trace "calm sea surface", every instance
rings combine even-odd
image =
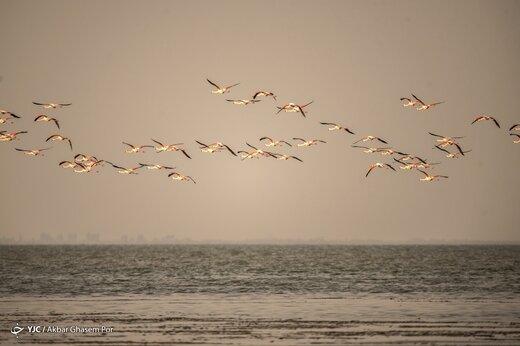
[[[357,344],[520,345],[520,246],[295,246],[245,245],[188,245],[108,246],[0,246],[0,343],[12,344],[16,338],[9,332],[14,325],[105,326],[113,328],[113,332],[101,334],[75,333],[28,333],[26,329],[18,335],[17,344],[72,344],[85,343],[121,345],[146,343],[152,345],[178,343],[201,344],[266,344],[293,345],[316,344]]]
[[[7,296],[11,294],[52,295],[78,295],[99,294],[103,295],[136,294],[161,295],[175,293],[313,293],[324,294],[345,293],[363,295],[375,293],[427,295],[433,293],[479,299],[494,296],[506,298],[520,294],[520,247],[516,246],[329,246],[197,245],[155,246],[0,246],[0,295]]]

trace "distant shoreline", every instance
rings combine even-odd
[[[112,243],[107,242],[105,243],[0,243],[0,246],[178,246],[176,245],[183,246],[520,246],[520,243],[477,242],[465,243],[393,243],[341,243],[325,242],[321,243],[315,242],[276,242],[271,242],[199,242],[160,243],[120,243],[116,242]]]

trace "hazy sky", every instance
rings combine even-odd
[[[519,213],[520,145],[513,144],[506,128],[520,121],[520,25],[520,2],[516,1],[159,1],[0,1],[0,77],[0,106],[25,117],[13,125],[0,125],[2,129],[26,129],[31,132],[16,143],[0,143],[0,190],[3,197],[0,212],[0,235],[38,237],[40,233],[59,234],[98,232],[103,240],[141,233],[150,238],[173,234],[181,238],[233,241],[267,238],[365,239],[400,242],[416,239],[434,239],[478,241],[520,241]],[[73,106],[50,113],[60,119],[63,134],[72,137],[76,153],[83,152],[127,166],[144,161],[178,166],[179,171],[195,178],[197,185],[167,180],[165,172],[141,172],[136,176],[119,175],[110,167],[104,167],[100,174],[80,175],[58,167],[58,162],[73,157],[66,144],[57,142],[45,157],[29,158],[12,148],[45,147],[44,139],[56,131],[52,124],[32,122],[41,111],[31,101],[73,102]],[[449,180],[428,184],[419,181],[419,173],[379,171],[365,179],[368,165],[390,159],[348,147],[353,141],[368,133],[383,137],[395,148],[442,162],[433,172],[449,175]],[[200,153],[194,139],[206,142],[222,141],[237,150],[246,148],[245,142],[257,144],[261,136],[321,138],[329,143],[317,147],[276,150],[297,155],[305,161],[241,160],[224,153],[212,155]],[[138,144],[149,144],[152,137],[170,143],[185,142],[192,161],[177,153],[124,155],[122,141]],[[427,131],[464,137],[464,148],[474,150],[463,160],[450,160],[432,149],[434,141]],[[427,101],[446,100],[442,106],[424,113],[402,108],[399,98],[414,92]],[[225,98],[248,98],[258,89],[274,90],[279,102],[269,99],[244,108],[225,102]],[[294,113],[276,113],[275,105],[287,102],[304,103],[313,100],[307,120]],[[211,94],[205,77],[224,84],[242,83],[226,96]],[[477,113],[491,113],[503,124],[501,131],[489,123],[469,125]],[[318,121],[339,122],[355,130],[356,136],[328,131]]]

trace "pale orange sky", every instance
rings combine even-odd
[[[96,232],[105,240],[142,234],[149,239],[170,234],[195,240],[242,241],[254,239],[358,239],[399,242],[421,239],[520,242],[518,222],[520,146],[512,143],[506,128],[520,121],[518,92],[520,76],[520,3],[516,1],[326,1],[217,1],[1,1],[0,107],[24,116],[14,125],[0,125],[4,129],[26,129],[31,132],[16,143],[0,143],[0,189],[4,199],[0,213],[0,236],[32,238],[45,231],[51,235]],[[57,163],[72,156],[66,145],[57,143],[44,158],[28,158],[12,148],[46,147],[42,140],[55,131],[51,124],[35,124],[32,119],[41,112],[30,101],[73,102],[70,108],[51,112],[60,120],[63,134],[72,137],[77,152],[84,152],[128,166],[140,161],[173,165],[197,180],[197,185],[169,181],[163,173],[142,171],[138,176],[123,176],[106,166],[99,175],[78,175],[58,167]],[[389,159],[350,148],[350,144],[367,133],[383,137],[397,149],[442,162],[433,172],[450,176],[448,180],[432,184],[420,183],[417,172],[378,172],[364,179],[369,164]],[[277,150],[301,156],[305,163],[264,160],[241,161],[225,153],[209,155],[198,152],[195,138],[204,142],[222,141],[237,150],[245,148],[245,141],[256,145],[261,136],[321,138],[329,143],[315,147]],[[146,145],[151,137],[171,143],[185,142],[192,161],[177,153],[124,155],[122,141]],[[473,150],[464,160],[449,160],[432,148],[434,141],[426,132],[465,136],[464,148]],[[399,98],[412,92],[429,101],[446,100],[445,104],[425,113],[402,108]],[[268,99],[244,109],[225,102],[224,98],[248,98],[258,89],[270,89],[278,95],[278,103]],[[303,103],[312,100],[307,120],[289,112],[275,116],[276,106],[286,102]],[[224,84],[242,83],[225,96],[211,94],[205,77]],[[330,133],[318,121],[336,121],[353,129],[357,135]],[[476,113],[491,113],[503,124],[500,130],[487,123],[469,125]]]

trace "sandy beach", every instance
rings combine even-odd
[[[149,345],[180,344],[302,345],[319,344],[404,344],[466,345],[518,345],[520,341],[520,301],[445,300],[383,297],[357,297],[298,295],[217,295],[177,294],[155,298],[139,296],[115,297],[89,297],[49,298],[21,296],[0,300],[1,326],[0,341],[4,344],[99,344],[114,345],[145,344]],[[64,328],[77,326],[114,328],[110,333],[84,333],[73,331],[62,333],[30,333],[25,330],[19,333],[17,338],[4,326],[13,326],[18,322],[21,327],[30,324]]]

